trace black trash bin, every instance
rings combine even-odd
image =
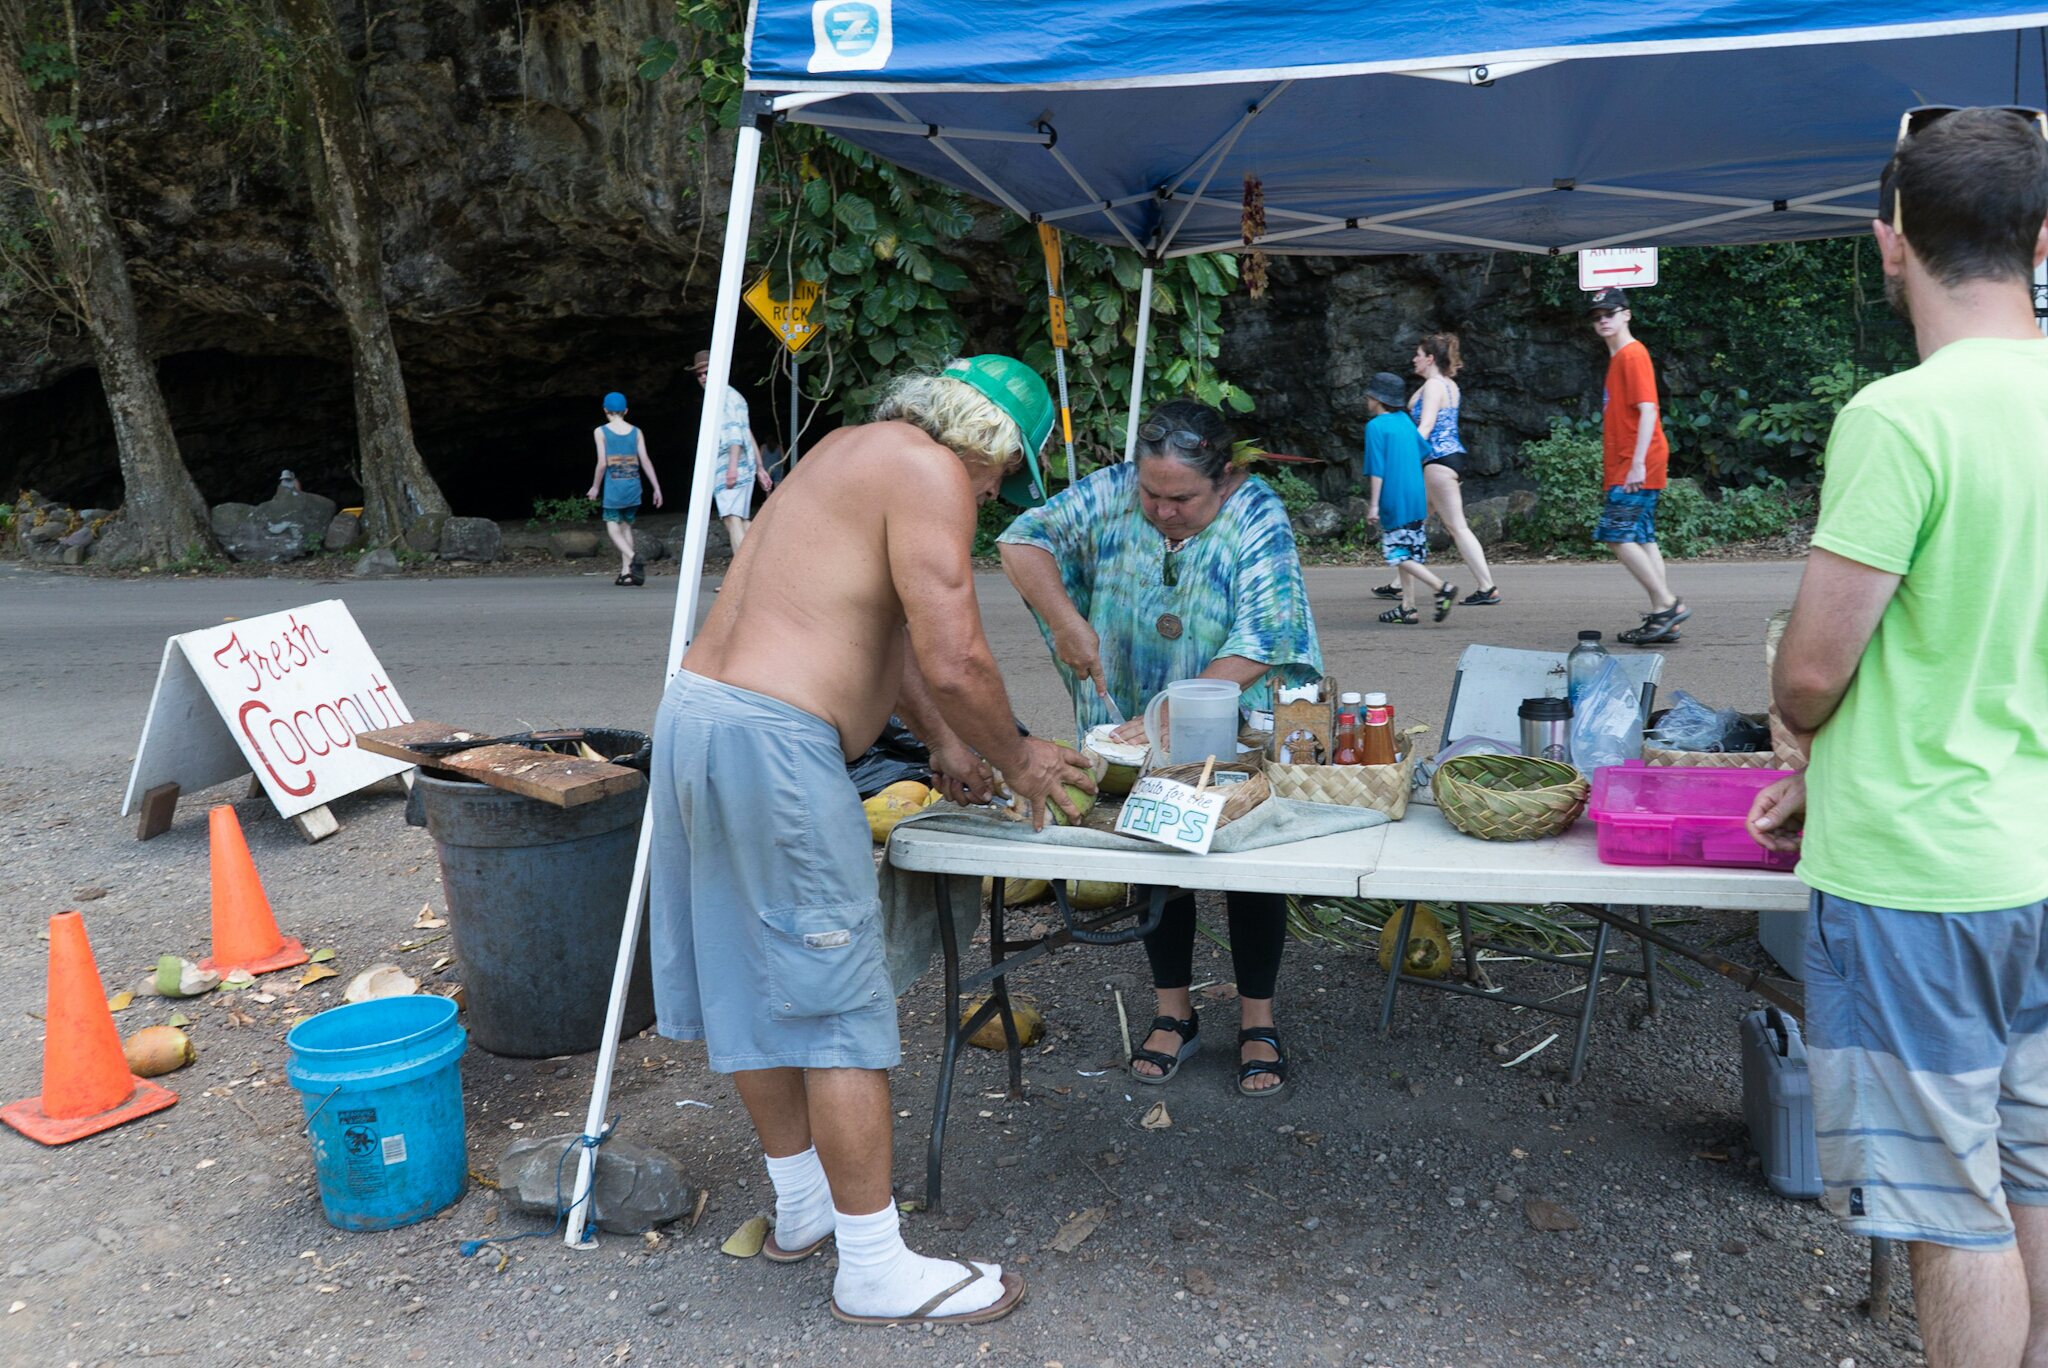
[[[421,773],[416,782],[428,830],[436,841],[455,952],[462,966],[470,1039],[490,1053],[516,1057],[550,1057],[599,1049],[647,791],[645,786],[567,809],[474,782],[440,780]],[[620,1038],[642,1031],[655,1020],[647,928],[643,919]]]

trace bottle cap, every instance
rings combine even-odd
[[[1378,708],[1387,706],[1388,698],[1384,692],[1373,692],[1365,695],[1364,702],[1366,706]]]
[[[1598,642],[1602,640],[1602,632],[1597,630],[1581,630],[1578,634],[1578,640],[1584,641]]]
[[[1339,701],[1340,705],[1354,705],[1361,702],[1361,695],[1356,692],[1345,692],[1340,694]]]

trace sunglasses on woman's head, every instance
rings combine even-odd
[[[1156,446],[1167,442],[1181,449],[1191,451],[1198,450],[1207,445],[1207,441],[1199,435],[1184,429],[1168,429],[1163,423],[1149,422],[1138,428],[1138,437],[1149,445]]]

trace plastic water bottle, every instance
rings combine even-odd
[[[1568,698],[1575,710],[1584,690],[1595,678],[1609,656],[1602,644],[1602,632],[1595,630],[1583,630],[1578,633],[1578,642],[1568,654],[1567,663]]]

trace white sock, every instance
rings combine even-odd
[[[836,1211],[836,1231],[839,1262],[833,1293],[835,1303],[846,1314],[878,1317],[907,1316],[967,1275],[959,1261],[923,1257],[908,1249],[900,1234],[898,1210],[893,1202],[880,1211],[863,1216]],[[962,1314],[989,1307],[1003,1295],[1000,1265],[977,1263],[972,1266],[984,1275],[926,1313],[929,1317]]]
[[[780,1248],[792,1252],[810,1245],[834,1231],[835,1215],[827,1177],[816,1151],[814,1146],[799,1154],[782,1158],[763,1155],[776,1198],[775,1241]]]

